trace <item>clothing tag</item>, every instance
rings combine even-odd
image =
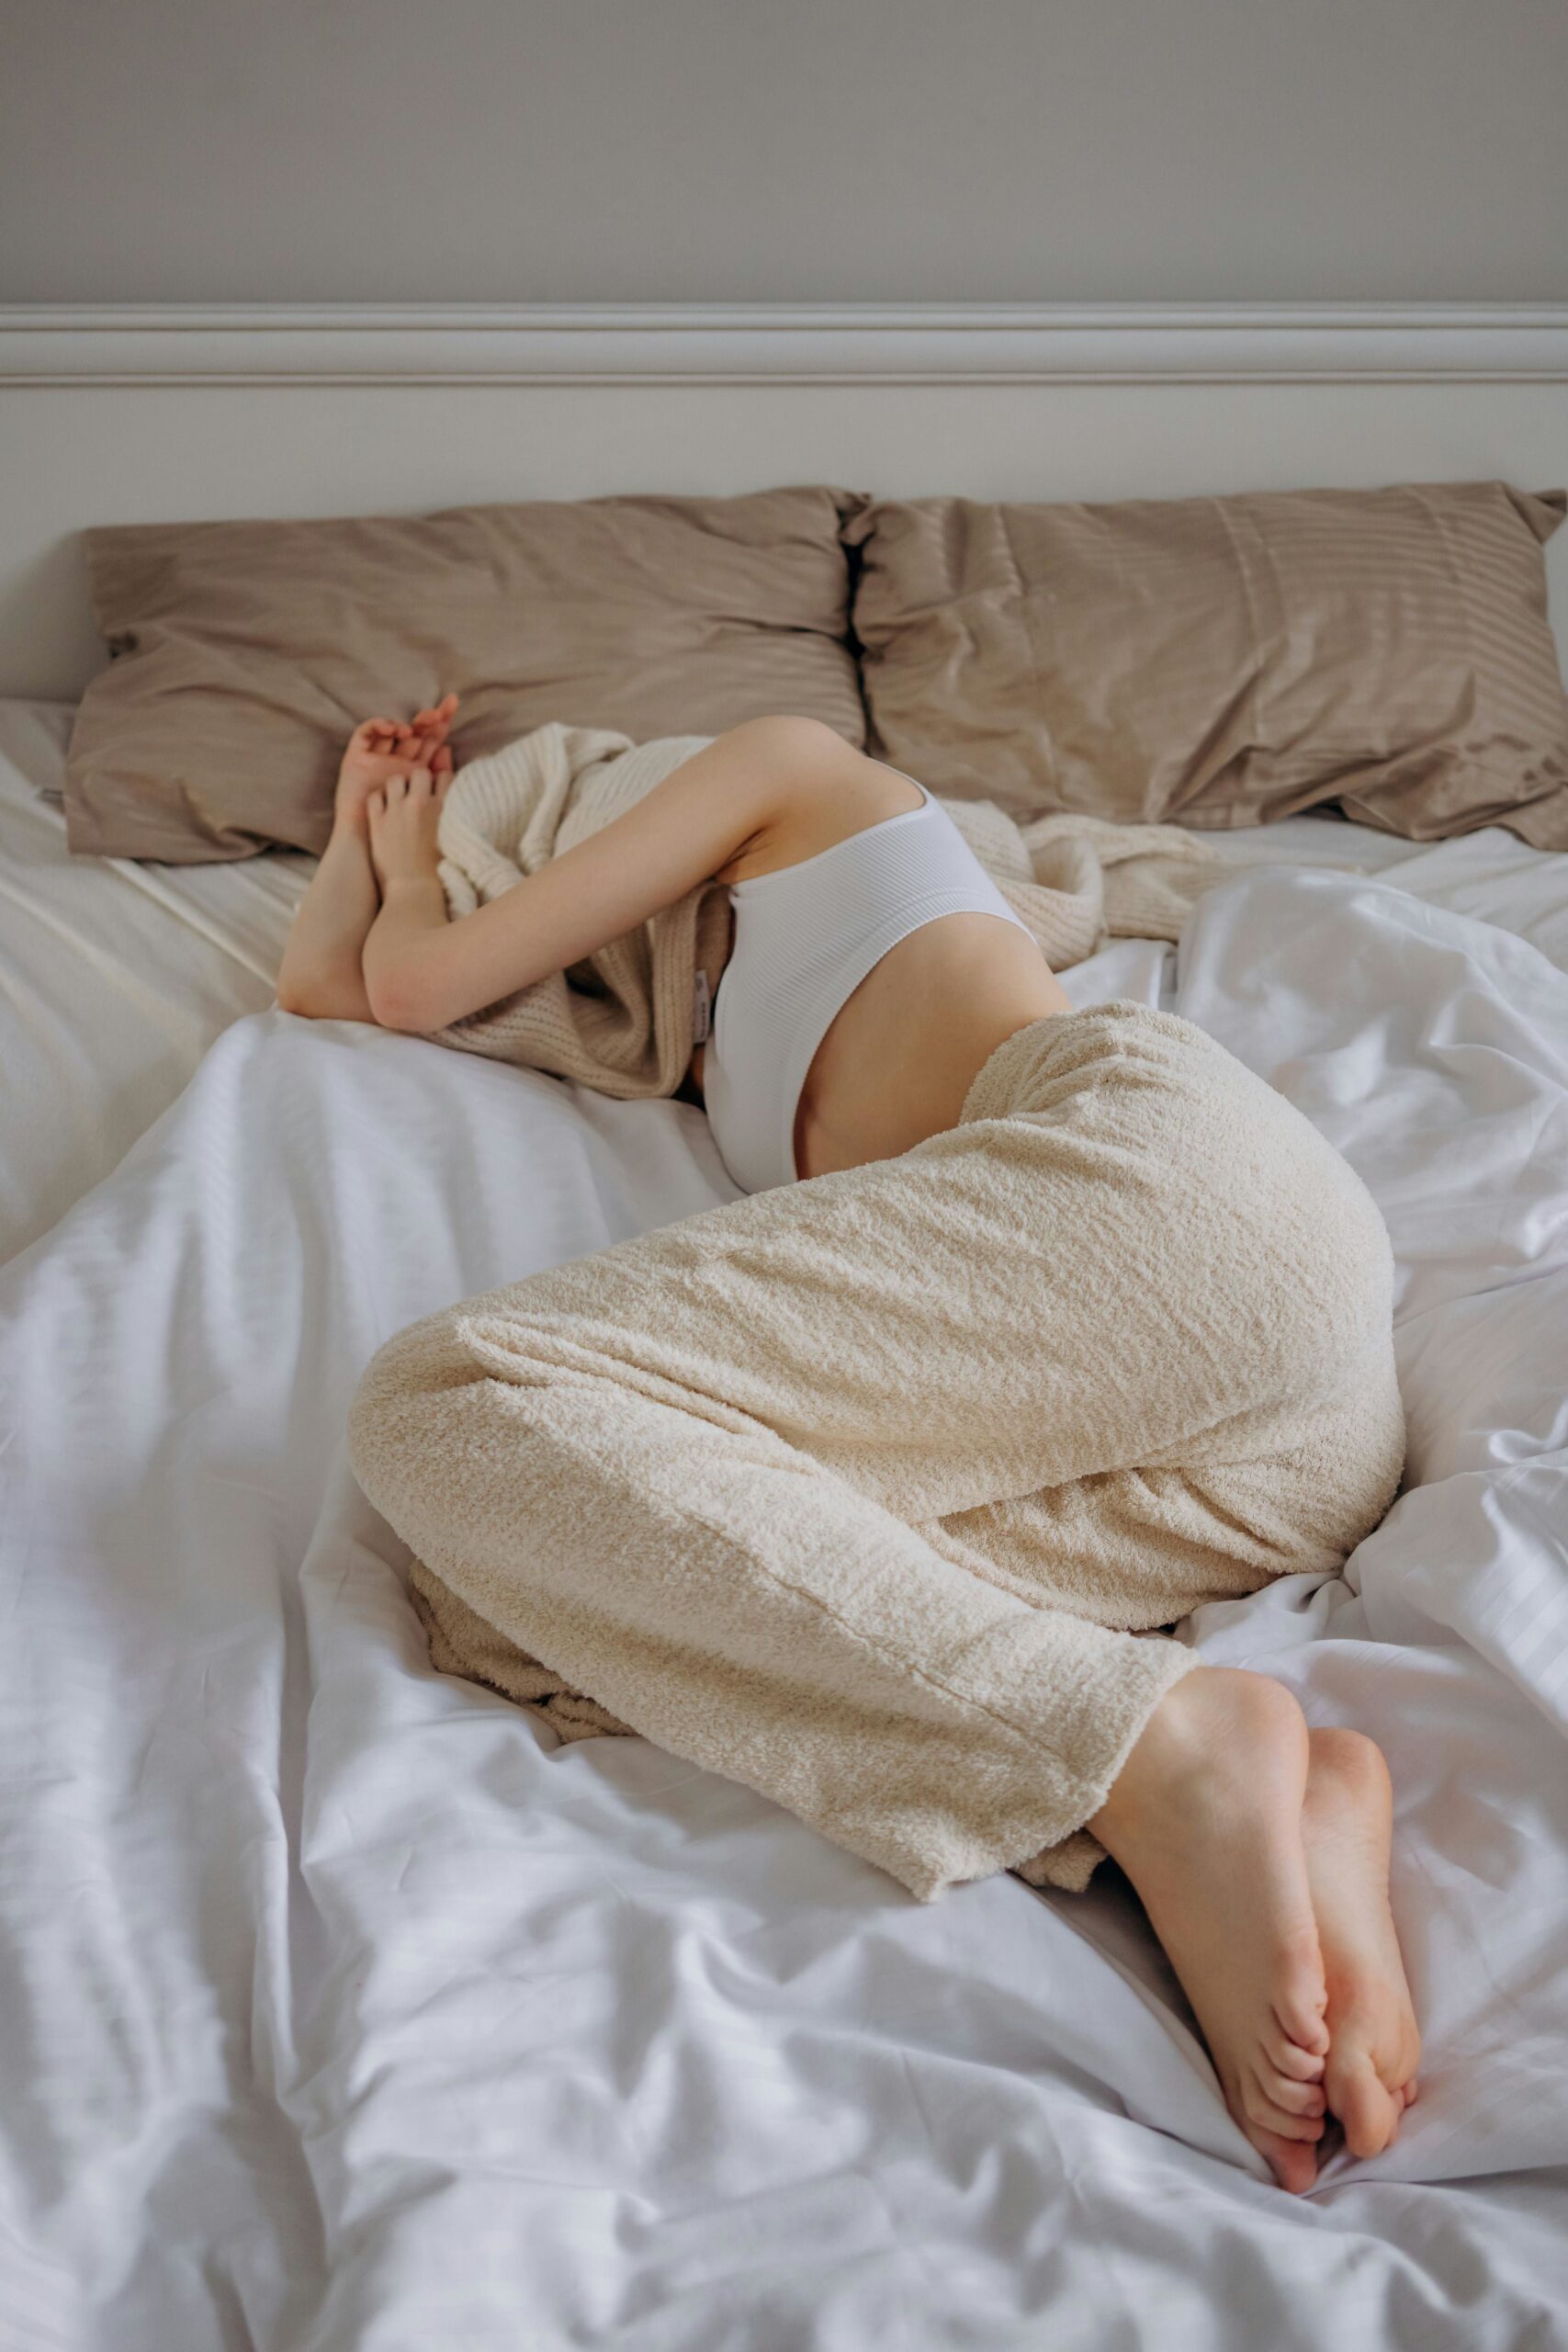
[[[699,967],[694,974],[693,989],[692,1041],[694,1046],[705,1044],[710,1035],[711,1008],[709,985],[706,972]]]

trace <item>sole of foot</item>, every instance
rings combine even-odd
[[[1106,1804],[1087,1824],[1132,1882],[1198,2019],[1231,2115],[1287,2190],[1300,2194],[1316,2179],[1315,2142],[1325,2130],[1327,1990],[1303,1843],[1303,1816],[1310,1758],[1308,1727],[1293,1695],[1270,1678],[1243,1669],[1194,1667],[1166,1692],[1127,1759]]]
[[[1326,1984],[1329,2050],[1323,2085],[1328,2110],[1340,2120],[1349,2152],[1362,2160],[1383,2153],[1396,2136],[1403,2112],[1416,2098],[1420,2039],[1389,1900],[1392,1792],[1385,1760],[1373,1741],[1351,1730],[1326,1728],[1311,1731],[1303,1836]]]

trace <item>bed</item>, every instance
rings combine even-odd
[[[438,1305],[732,1196],[700,1112],[681,1103],[624,1103],[403,1035],[279,1012],[268,983],[310,860],[296,853],[183,871],[66,857],[56,797],[69,704],[0,707],[5,1003],[6,1265],[0,1270],[7,1645],[5,2340],[23,2346],[729,2346],[1376,2344],[1473,2352],[1558,2340],[1565,2314],[1568,1873],[1568,861],[1495,829],[1426,848],[1319,816],[1268,827],[1269,858],[1208,895],[1179,945],[1123,939],[1066,975],[1075,1003],[1130,994],[1200,1020],[1321,1124],[1379,1197],[1399,1255],[1398,1345],[1413,1443],[1405,1493],[1341,1579],[1293,1578],[1188,1621],[1204,1657],[1278,1674],[1316,1723],[1355,1722],[1385,1746],[1398,1797],[1394,1897],[1426,2041],[1422,2099],[1382,2159],[1328,2154],[1314,2194],[1288,2199],[1227,2117],[1183,2000],[1123,1883],[1107,1870],[1086,1898],[1037,1894],[1006,1873],[926,1906],[762,1799],[633,1739],[568,1746],[494,1693],[431,1671],[398,1544],[348,1474],[340,1430],[359,1368],[388,1334]]]
[[[1393,1894],[1424,2037],[1421,2098],[1383,2157],[1359,2165],[1331,2138],[1312,2195],[1287,2198],[1227,2115],[1185,2002],[1123,1882],[1108,1867],[1081,1898],[997,1875],[929,1906],[756,1795],[631,1737],[570,1744],[483,1687],[434,1673],[408,1592],[408,1556],[349,1475],[341,1431],[358,1374],[384,1338],[432,1308],[731,1197],[702,1113],[682,1102],[622,1102],[412,1036],[282,1013],[272,984],[312,860],[297,849],[210,865],[70,854],[60,792],[76,701],[100,666],[75,542],[85,525],[176,517],[391,513],[482,500],[821,481],[1060,499],[1170,495],[1270,483],[1563,478],[1568,315],[1558,311],[668,313],[15,311],[0,315],[0,451],[10,493],[0,569],[0,1580],[6,1621],[0,1782],[0,2345],[7,2352],[957,2352],[957,2348],[1514,2352],[1568,2341],[1568,861],[1495,825],[1427,845],[1318,814],[1215,837],[1239,862],[1172,944],[1125,937],[1064,974],[1075,1004],[1129,995],[1193,1017],[1303,1108],[1370,1184],[1396,1245],[1398,1360],[1411,1431],[1405,1490],[1340,1578],[1292,1577],[1181,1629],[1207,1659],[1277,1674],[1316,1724],[1353,1723],[1384,1746],[1397,1794]],[[1568,530],[1547,550],[1562,639]]]

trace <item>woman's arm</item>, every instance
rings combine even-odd
[[[293,922],[280,967],[276,994],[279,1009],[309,1017],[375,1021],[362,970],[363,947],[378,909],[380,896],[371,854],[367,806],[369,793],[420,763],[449,776],[452,757],[445,743],[458,700],[450,695],[437,707],[420,712],[413,723],[371,718],[354,730],[339,770],[332,835]]]
[[[277,978],[276,1000],[280,1010],[309,1017],[375,1021],[361,968],[362,948],[379,908],[379,893],[370,857],[367,820],[362,811],[357,818],[337,819],[309,889],[295,916]]]
[[[486,905],[450,923],[435,867],[434,830],[439,811],[390,786],[383,810],[371,802],[372,854],[384,900],[365,944],[363,968],[369,1000],[380,1025],[417,1033],[434,1031],[581,959],[725,870],[778,813],[787,789],[818,776],[826,785],[863,759],[821,721],[769,716],[730,729],[682,763],[628,810]]]

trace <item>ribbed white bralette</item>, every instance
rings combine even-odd
[[[720,1155],[734,1181],[748,1193],[797,1181],[793,1135],[800,1092],[818,1046],[836,1013],[879,960],[909,933],[951,913],[981,912],[1002,916],[1027,932],[942,807],[915,780],[922,806],[887,818],[793,865],[729,887],[735,924],[731,954],[718,984],[702,1073],[705,1109]]]

